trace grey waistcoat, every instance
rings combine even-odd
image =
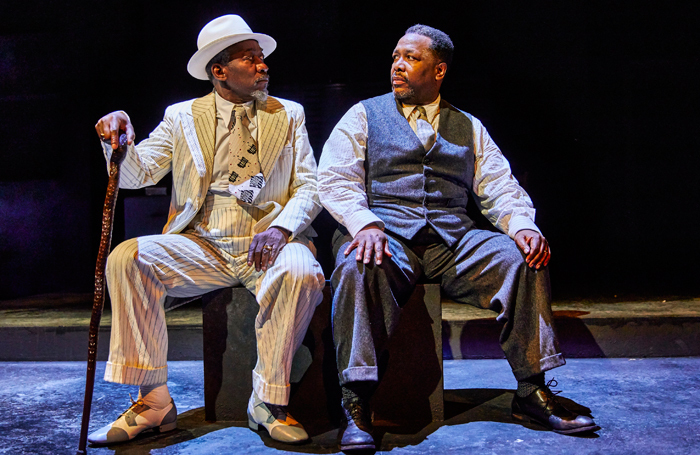
[[[366,187],[370,210],[385,223],[386,229],[405,238],[411,239],[425,224],[430,224],[450,247],[459,240],[474,224],[467,214],[466,208],[474,177],[473,129],[470,115],[455,108],[441,99],[439,124],[435,145],[427,152],[407,121],[393,95],[389,94],[361,101],[367,113],[368,131],[365,165]]]

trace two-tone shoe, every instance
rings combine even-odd
[[[249,401],[247,410],[249,428],[257,432],[261,425],[267,430],[271,438],[280,442],[292,444],[302,443],[310,438],[301,424],[294,419],[287,411],[285,406],[268,404],[262,401],[253,390]]]
[[[597,431],[601,428],[588,416],[576,414],[565,407],[560,403],[554,393],[548,387],[552,382],[551,380],[547,386],[541,387],[525,397],[514,396],[512,403],[512,418],[522,421],[530,421],[538,423],[558,433],[569,434]]]
[[[176,429],[177,425],[177,410],[173,400],[171,399],[170,403],[162,409],[158,410],[154,409],[143,403],[141,399],[134,401],[132,398],[132,405],[113,422],[88,435],[88,441],[93,444],[106,445],[128,441],[132,439],[142,432],[151,430],[157,432],[164,432]]]

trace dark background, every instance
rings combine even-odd
[[[59,292],[91,292],[106,179],[105,166],[93,125],[104,114],[121,108],[130,113],[139,141],[158,124],[167,105],[208,93],[210,84],[190,78],[185,65],[196,48],[197,33],[209,20],[226,13],[241,14],[254,31],[272,35],[279,43],[269,60],[272,94],[301,102],[306,108],[309,134],[317,157],[332,127],[351,105],[364,98],[389,92],[390,53],[406,27],[419,22],[440,28],[452,37],[457,51],[442,91],[443,98],[481,119],[512,164],[513,172],[530,194],[537,209],[537,221],[553,248],[551,271],[556,299],[693,296],[700,294],[696,261],[700,250],[697,234],[700,217],[697,179],[700,111],[698,8],[691,2],[530,1],[390,2],[369,1],[251,2],[90,2],[86,0],[60,2],[45,0],[0,3],[0,292],[0,299]],[[124,238],[123,215],[119,214],[113,245]],[[120,198],[144,194],[121,190]]]

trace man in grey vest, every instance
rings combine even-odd
[[[340,444],[343,451],[375,449],[367,403],[379,379],[377,359],[395,328],[400,312],[420,277],[440,280],[442,294],[456,301],[499,312],[497,319],[505,324],[499,340],[519,384],[512,405],[513,417],[538,422],[557,432],[567,434],[600,429],[590,417],[575,414],[561,406],[545,383],[544,372],[565,364],[553,328],[548,270],[550,247],[534,222],[534,211],[531,200],[512,175],[508,163],[479,120],[441,100],[439,90],[452,59],[453,45],[447,34],[422,24],[409,28],[394,49],[391,71],[392,93],[362,101],[346,112],[325,144],[318,171],[320,201],[341,224],[332,241],[337,265],[331,280],[333,288],[333,333],[347,425]],[[465,210],[471,192],[483,213],[502,233],[477,229]]]

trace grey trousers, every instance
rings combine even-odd
[[[341,225],[334,235],[333,244],[336,266],[331,278],[333,291],[332,322],[340,384],[356,381],[378,381],[378,359],[396,327],[402,306],[406,303],[421,275],[440,280],[442,294],[451,300],[498,312],[497,320],[504,323],[499,339],[517,381],[565,364],[554,330],[550,301],[549,273],[546,268],[536,271],[527,266],[522,253],[513,240],[503,234],[471,228],[454,247],[448,247],[433,230],[424,228],[410,241],[386,231],[393,257],[384,259],[380,266],[355,261],[355,250],[346,257],[343,252],[353,239]]]

